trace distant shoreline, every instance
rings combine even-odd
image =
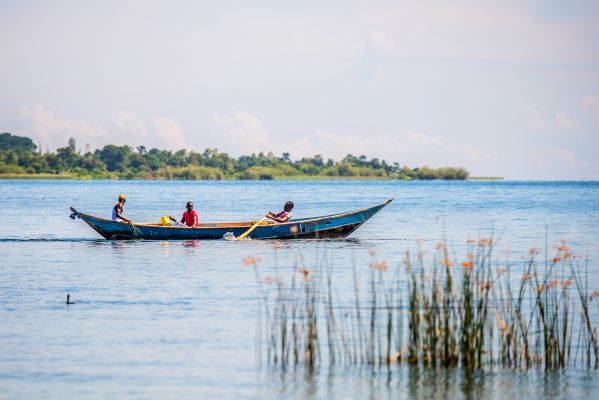
[[[277,156],[270,152],[233,157],[214,148],[206,148],[202,153],[184,149],[175,151],[137,146],[135,150],[130,146],[107,145],[92,152],[90,147],[85,152],[77,150],[75,138],[70,138],[66,147],[59,148],[54,152],[41,152],[31,138],[4,133],[0,134],[0,179],[121,179],[150,180],[154,179],[177,180],[316,180],[345,179],[438,180],[467,180],[470,173],[462,167],[445,167],[433,168],[426,166],[412,168],[397,162],[389,163],[376,157],[370,159],[364,155],[356,156],[348,154],[341,160],[326,159],[320,154],[293,160],[287,152]]]
[[[505,180],[505,178],[503,177],[498,177],[494,176],[492,177],[469,177],[468,180]]]
[[[188,179],[174,178],[170,179],[166,178],[137,178],[129,179],[115,176],[113,177],[96,177],[84,175],[78,175],[67,173],[53,174],[49,173],[29,174],[0,173],[0,180],[18,179],[27,180],[101,180],[130,181],[270,181],[321,181],[328,180],[351,181],[360,180],[383,181],[452,181],[450,180],[436,179],[432,180],[414,179],[398,179],[390,177],[358,176],[314,176],[310,175],[300,176],[288,176],[274,177],[271,179],[244,179],[234,178],[212,179]],[[461,181],[487,181],[506,180],[503,177],[470,177]]]

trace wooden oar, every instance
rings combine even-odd
[[[238,237],[235,238],[235,240],[241,240],[245,238],[247,236],[259,225],[265,220],[266,220],[267,217],[266,216],[264,217],[258,221],[251,227],[248,230]]]

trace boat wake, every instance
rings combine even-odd
[[[104,242],[107,241],[103,239],[91,238],[48,238],[38,237],[36,238],[0,238],[0,243],[21,242]]]

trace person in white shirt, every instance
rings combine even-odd
[[[126,197],[124,194],[120,194],[118,198],[118,203],[113,207],[112,214],[112,221],[117,222],[122,222],[131,223],[133,222],[126,218],[122,215],[124,206],[126,201]]]

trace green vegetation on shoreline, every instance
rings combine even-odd
[[[37,147],[30,138],[3,133],[0,136],[0,178],[9,179],[170,179],[189,180],[224,180],[228,179],[261,180],[358,179],[436,180],[464,180],[469,178],[469,172],[460,167],[431,168],[427,167],[413,168],[395,163],[391,164],[377,158],[369,159],[365,156],[357,157],[349,154],[340,161],[326,160],[320,155],[291,161],[288,153],[283,153],[281,157],[276,157],[272,152],[234,158],[211,147],[200,153],[183,149],[175,152],[153,148],[149,150],[144,146],[138,146],[135,150],[129,146],[108,145],[94,151],[77,152],[75,139],[69,139],[68,146],[46,153],[37,152]]]

